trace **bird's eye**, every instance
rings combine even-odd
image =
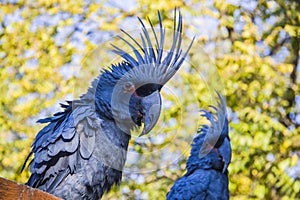
[[[130,82],[126,82],[124,85],[125,90],[126,89],[131,89],[129,88],[133,87],[133,84]]]
[[[126,93],[133,93],[135,91],[135,87],[133,83],[131,82],[126,82],[125,84],[124,82],[123,88],[123,92]]]

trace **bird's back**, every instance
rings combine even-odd
[[[40,189],[59,197],[66,199],[97,199],[101,198],[104,192],[109,191],[113,184],[120,182],[122,175],[122,171],[126,158],[126,152],[130,135],[124,133],[119,129],[113,129],[114,125],[114,121],[102,120],[93,112],[94,108],[92,104],[89,104],[87,99],[82,99],[74,102],[69,107],[65,105],[65,111],[57,114],[53,117],[40,121],[43,122],[50,122],[47,126],[40,131],[33,145],[33,150],[35,156],[30,165],[32,174],[28,181],[27,185]]]
[[[229,198],[228,183],[228,179],[227,175],[219,171],[212,169],[198,169],[192,172],[194,173],[187,174],[177,180],[167,195],[167,200],[222,200],[226,200]]]
[[[167,195],[167,200],[195,199],[204,200],[229,200],[228,179],[228,172],[227,168],[231,160],[231,151],[230,140],[228,134],[228,123],[226,111],[226,105],[224,97],[217,93],[219,97],[218,107],[212,107],[216,112],[216,117],[211,113],[205,110],[201,110],[204,112],[203,116],[209,120],[211,124],[210,126],[203,124],[198,131],[199,135],[194,138],[190,155],[187,161],[187,173],[182,177],[177,180]]]

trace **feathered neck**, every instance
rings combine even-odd
[[[187,169],[188,173],[193,171],[197,169],[213,169],[217,170],[222,171],[224,163],[223,162],[216,151],[212,150],[204,157],[201,158],[199,155],[200,151],[200,149],[204,141],[205,135],[203,132],[202,134],[200,134],[195,138],[194,138],[191,151],[190,154],[190,156],[187,161]]]

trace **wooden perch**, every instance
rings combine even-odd
[[[0,200],[59,200],[61,199],[38,189],[32,188],[28,186],[23,185],[0,177]]]

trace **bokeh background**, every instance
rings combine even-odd
[[[124,1],[84,0],[75,1],[67,0],[37,0],[33,1],[11,0],[0,0],[0,176],[24,184],[30,175],[27,167],[24,172],[20,173],[21,167],[30,150],[30,146],[36,134],[43,126],[35,122],[40,118],[44,118],[60,110],[59,104],[77,97],[89,87],[89,82],[98,75],[101,67],[108,67],[112,61],[108,45],[122,29],[135,31],[139,26],[136,15],[143,19],[148,17],[157,25],[157,10],[161,11],[164,26],[171,28],[173,24],[173,9],[180,6],[184,20],[184,33],[187,41],[196,36],[195,48],[191,51],[188,62],[179,73],[175,81],[171,81],[163,92],[164,110],[158,125],[147,138],[133,137],[130,144],[128,160],[121,185],[105,195],[103,199],[164,199],[168,191],[176,179],[184,174],[186,159],[189,155],[190,142],[195,135],[201,119],[198,112],[200,108],[207,108],[208,104],[214,104],[213,88],[217,88],[226,96],[230,123],[230,134],[233,153],[232,163],[229,168],[230,192],[231,199],[300,199],[300,75],[299,52],[300,46],[300,3],[296,0],[261,0],[257,1],[245,0],[206,0],[194,1],[128,0]],[[120,46],[125,45],[115,41]]]

